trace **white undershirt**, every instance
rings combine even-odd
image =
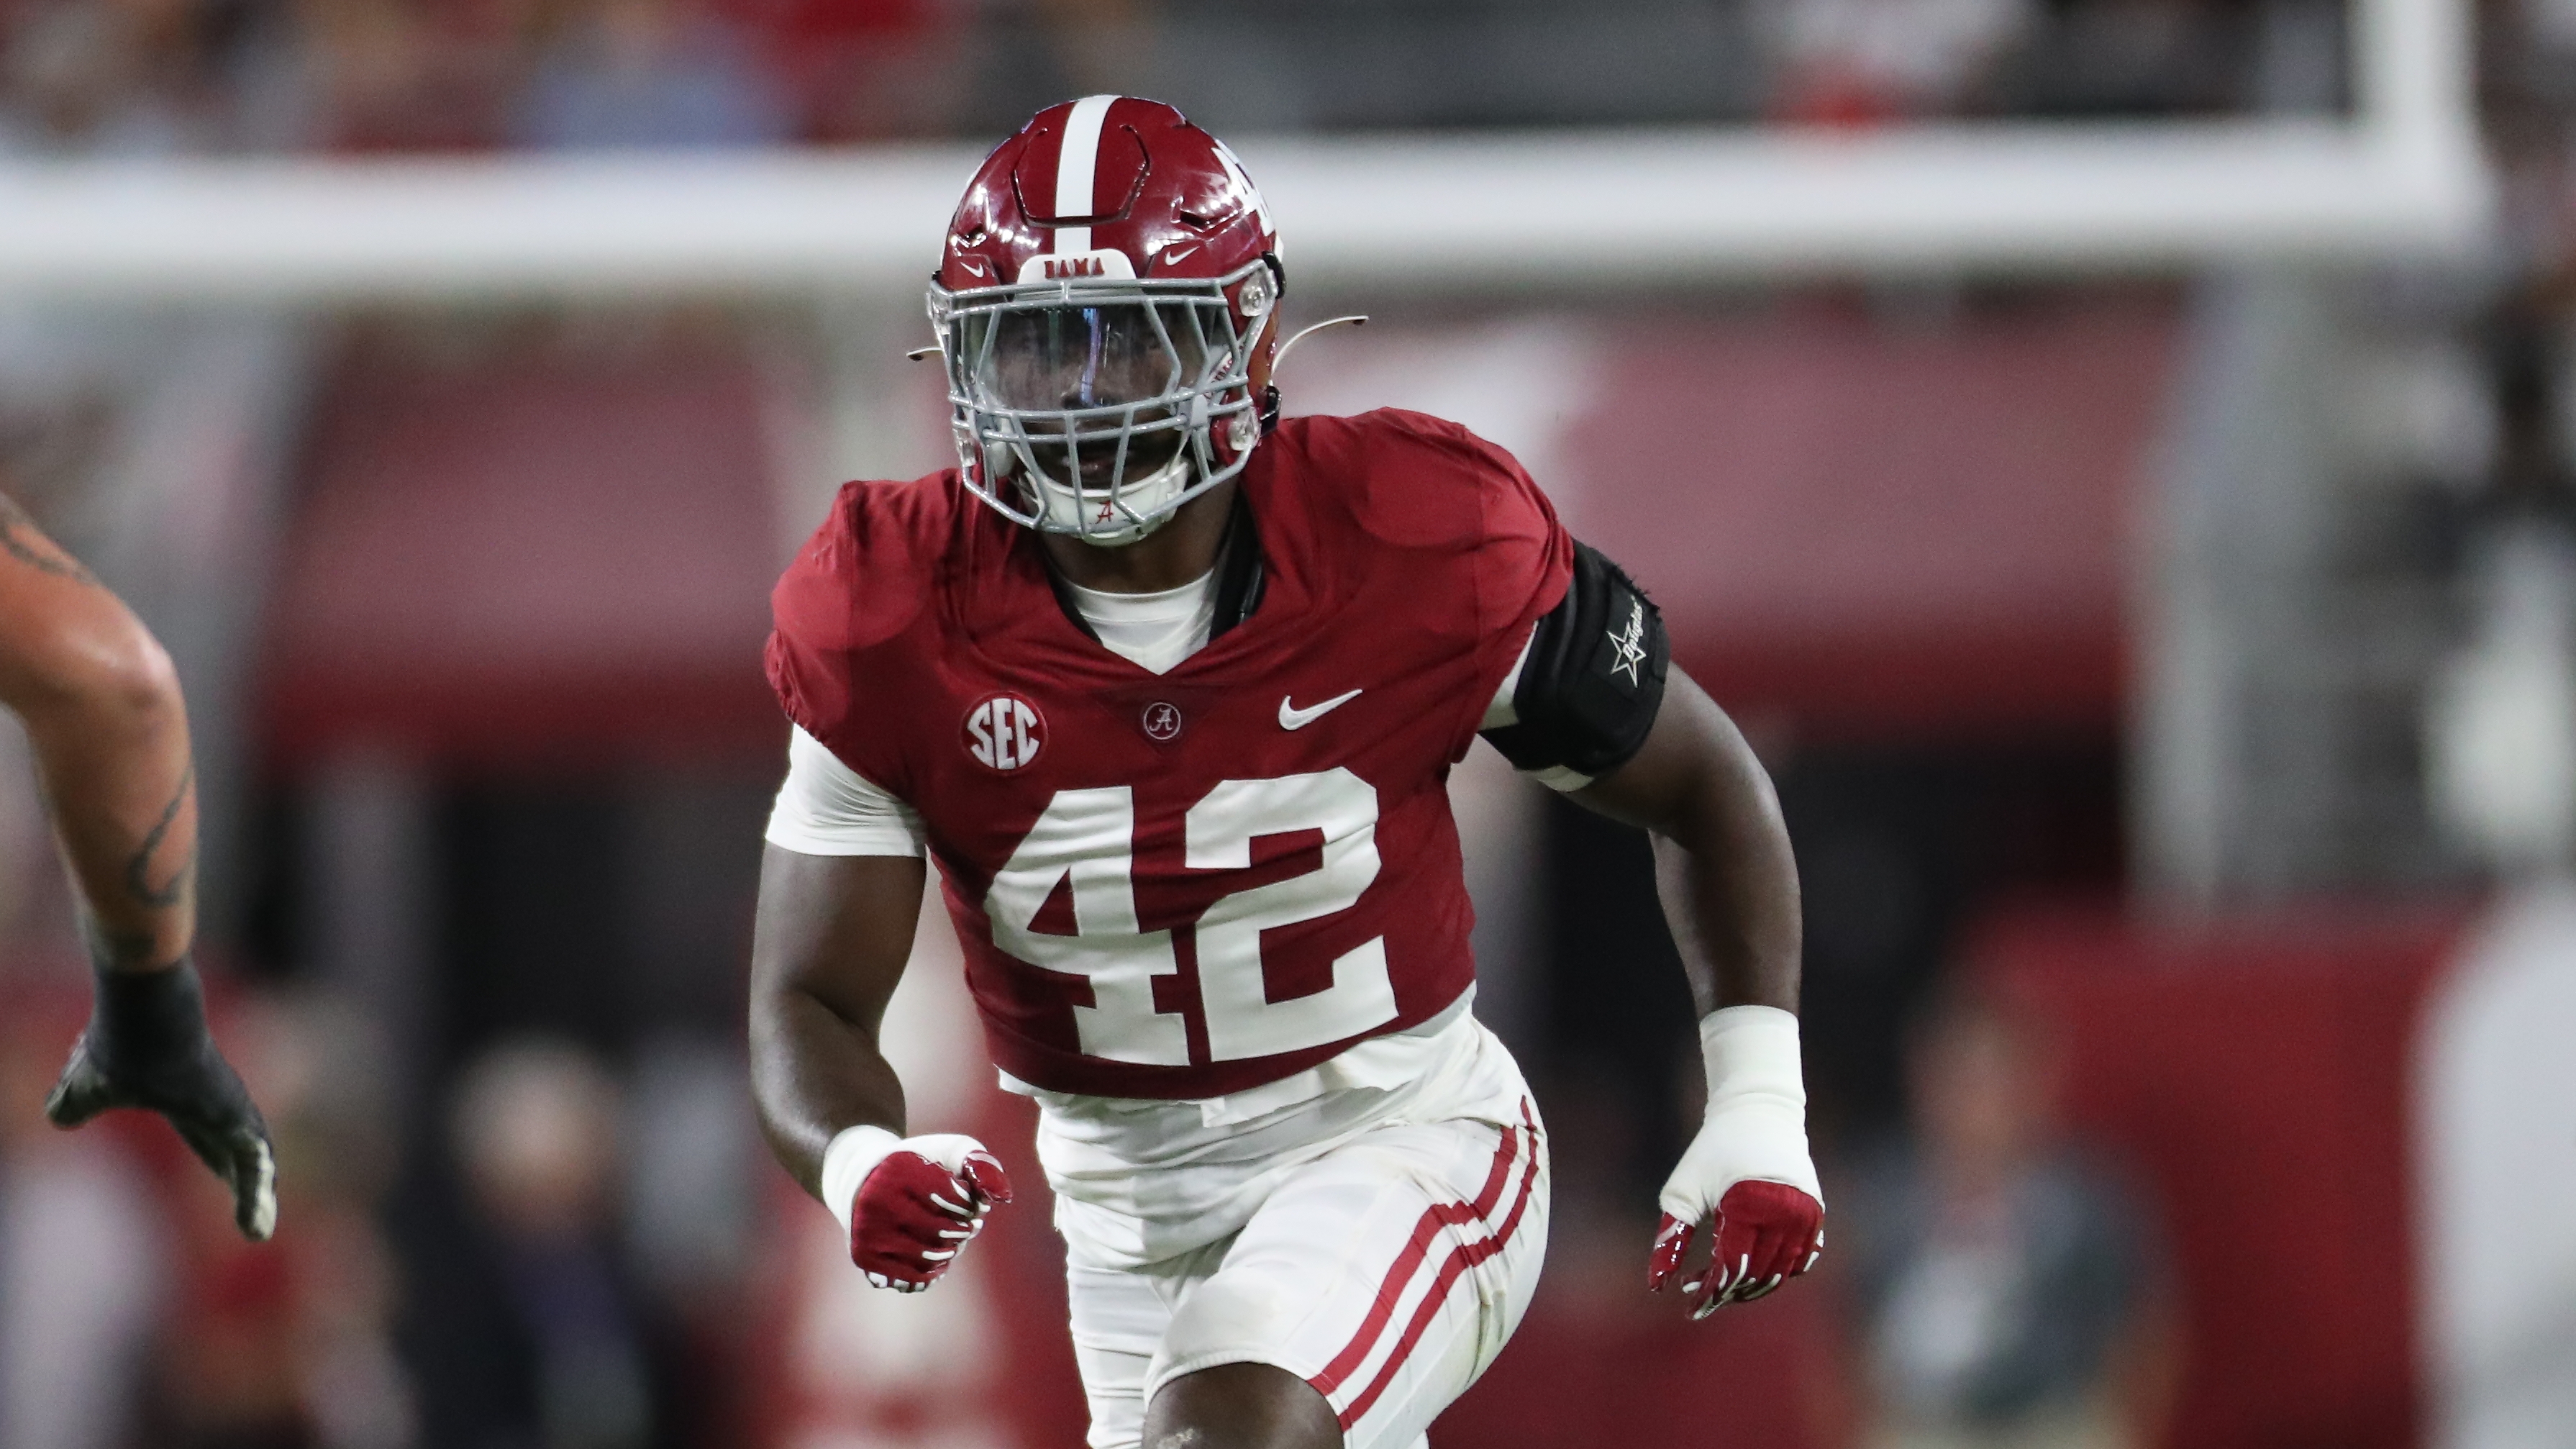
[[[791,735],[788,770],[764,837],[781,848],[816,856],[920,856],[925,838],[919,814],[898,798],[858,773],[799,727]],[[1109,593],[1066,583],[1067,594],[1103,646],[1154,674],[1163,675],[1206,646],[1213,632],[1216,586],[1214,571],[1171,590],[1142,594]],[[1521,655],[1500,685],[1478,729],[1488,730],[1516,723],[1513,695],[1530,646],[1525,642]],[[1560,768],[1529,773],[1553,788],[1568,792],[1591,783],[1589,777]]]
[[[1103,646],[1154,674],[1163,675],[1207,645],[1213,631],[1216,601],[1214,570],[1196,580],[1173,589],[1150,593],[1111,593],[1066,582],[1065,587],[1076,608]]]

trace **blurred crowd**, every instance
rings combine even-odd
[[[2058,1122],[2061,1045],[2012,1005],[1961,983],[1928,1003],[1914,1024],[1908,1049],[1910,1130],[1851,1155],[1834,1191],[1845,1325],[1847,1371],[1838,1376],[1819,1440],[1869,1449],[2147,1449],[2164,1441],[2180,1359],[2172,1288],[2153,1216],[2116,1158],[2063,1131]]]
[[[723,1060],[712,1125],[666,1062],[619,1075],[598,1054],[562,1040],[521,1036],[481,1052],[460,1075],[435,1143],[405,1164],[378,1059],[383,1045],[362,1021],[314,992],[236,998],[220,1025],[277,1134],[285,1233],[273,1247],[247,1245],[228,1232],[216,1189],[156,1123],[122,1116],[76,1136],[47,1129],[37,1109],[78,1019],[78,1001],[18,986],[0,1034],[0,1445],[10,1449],[404,1449],[421,1444],[497,1449],[623,1449],[740,1442],[748,1219],[675,1175],[669,1158],[629,1150],[628,1121],[653,1120],[655,1140],[713,1148],[716,1196],[745,1202],[758,1182],[733,1115],[735,1064]]]
[[[1062,95],[1108,89],[1167,97],[1223,129],[1326,129],[1787,119],[1847,124],[1951,114],[2110,115],[2333,108],[2343,103],[2342,6],[2323,0],[1632,0],[1577,6],[1522,0],[1316,0],[1289,8],[1222,0],[0,0],[0,153],[150,155],[192,152],[455,152],[498,148],[715,147],[997,134]]]
[[[902,84],[948,27],[934,0],[760,0],[723,9],[689,0],[314,0],[104,0],[104,4],[34,0],[5,7],[5,145],[28,151],[139,155],[191,152],[420,152],[617,145],[732,146],[903,133],[918,98]]]

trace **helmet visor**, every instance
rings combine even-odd
[[[1179,506],[1240,472],[1251,441],[1256,403],[1247,373],[1251,333],[1240,326],[1233,290],[1268,262],[1255,260],[1226,278],[1131,279],[1020,283],[951,292],[934,282],[929,294],[931,320],[941,335],[953,426],[966,486],[1018,523],[1098,540],[1139,535]],[[1258,323],[1267,301],[1239,318]]]
[[[1011,307],[968,317],[965,342],[977,389],[991,404],[1021,412],[1079,411],[1163,402],[1198,381],[1208,355],[1187,307],[1131,302],[1104,305]]]
[[[1187,437],[1182,409],[1209,367],[1210,354],[1194,304],[1176,299],[1075,305],[1012,305],[959,317],[969,391],[982,405],[1020,418],[1033,464],[1071,486],[1100,489],[1153,474],[1177,457]]]

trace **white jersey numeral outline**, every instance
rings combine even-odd
[[[1196,927],[1199,990],[1212,1061],[1232,1061],[1296,1051],[1356,1036],[1398,1015],[1382,936],[1374,937],[1333,960],[1331,987],[1305,996],[1273,1002],[1262,952],[1263,932],[1341,913],[1355,905],[1382,868],[1374,838],[1379,805],[1374,788],[1346,768],[1267,779],[1222,781],[1185,814],[1186,861],[1192,869],[1243,869],[1251,864],[1252,840],[1315,829],[1325,836],[1318,870],[1221,896],[1202,913]],[[1152,981],[1178,972],[1170,931],[1139,930],[1132,880],[1134,813],[1130,786],[1059,791],[995,878],[984,903],[996,946],[1028,964],[1088,979],[1094,1003],[1074,1007],[1079,1047],[1086,1056],[1147,1065],[1189,1064],[1182,1017],[1156,1010]],[[1047,899],[1069,877],[1077,935],[1043,934],[1029,929]]]

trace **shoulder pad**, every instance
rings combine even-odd
[[[907,482],[861,481],[844,484],[824,520],[800,549],[772,592],[775,625],[818,649],[861,649],[899,633],[921,611],[956,519],[955,492],[946,473]]]
[[[1350,417],[1304,417],[1296,442],[1315,468],[1331,473],[1343,486],[1333,490],[1360,529],[1396,547],[1437,549],[1477,545],[1497,534],[1543,533],[1554,526],[1554,514],[1529,476],[1508,452],[1451,421],[1390,407]]]
[[[954,532],[968,523],[953,475],[943,472],[910,482],[866,481],[844,484],[824,521],[800,549],[772,592],[773,631],[765,653],[768,677],[788,715],[809,732],[826,739],[851,705],[855,656],[904,634],[928,607]]]

